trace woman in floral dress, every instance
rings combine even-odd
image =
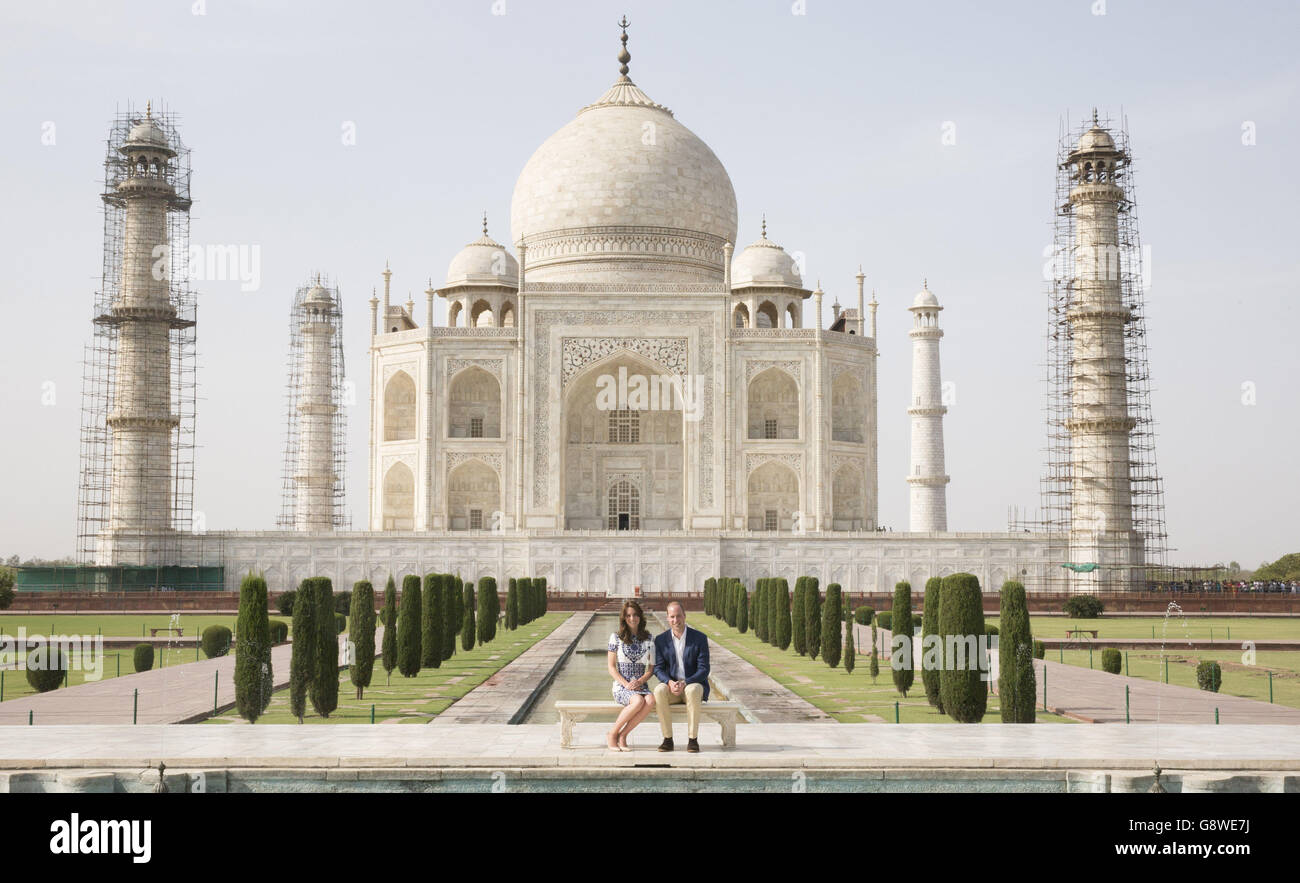
[[[628,735],[655,708],[655,700],[647,684],[653,675],[655,662],[653,639],[646,626],[643,610],[635,600],[627,600],[622,607],[618,633],[611,634],[608,645],[608,671],[614,679],[613,697],[624,708],[607,736],[607,747],[614,751],[631,751],[627,741]]]

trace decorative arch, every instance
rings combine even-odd
[[[786,306],[785,313],[785,317],[787,321],[787,327],[792,328],[797,328],[801,327],[801,312],[800,305],[797,301],[792,301]]]
[[[799,509],[799,478],[794,470],[780,461],[773,460],[760,465],[749,476],[747,482],[747,516],[749,529],[757,531],[770,530],[788,531],[794,527],[795,514]]]
[[[865,522],[865,504],[862,471],[853,463],[846,463],[834,472],[832,483],[832,508],[833,528],[839,530],[862,530]]]
[[[606,513],[608,530],[639,530],[641,526],[641,498],[640,489],[630,480],[624,478],[610,482],[606,496],[607,504]]]
[[[416,438],[417,412],[417,399],[415,382],[406,371],[398,371],[386,382],[384,394],[384,415],[383,420],[385,441],[409,440]]]
[[[462,311],[462,304],[458,301],[452,301],[448,307],[448,316],[447,323],[448,327],[457,327]]]
[[[779,367],[773,366],[757,374],[748,385],[747,396],[748,439],[797,439],[799,435],[800,394],[798,386],[791,375]]]
[[[747,328],[751,327],[751,322],[748,308],[746,304],[742,303],[738,303],[733,310],[733,324],[735,328]]]
[[[624,510],[623,514],[636,516],[637,529],[678,529],[682,526],[685,461],[685,419],[671,381],[678,373],[645,355],[621,347],[580,367],[563,385],[560,406],[561,457],[559,483],[562,495],[564,529],[611,529],[611,511],[614,516],[613,529],[618,529],[618,509],[610,510],[609,488],[616,480],[626,479],[638,488],[636,513]]]
[[[492,312],[491,307],[487,300],[479,300],[474,303],[470,309],[470,327],[492,327],[496,326],[495,317]]]
[[[493,514],[501,510],[500,481],[496,470],[480,459],[475,458],[464,461],[449,471],[447,483],[447,511],[451,530],[490,529],[493,523]]]
[[[397,462],[386,473],[383,483],[383,531],[407,531],[415,529],[414,515],[415,501],[415,480],[411,469],[402,462]]]
[[[832,440],[859,443],[864,441],[863,433],[866,416],[866,408],[865,395],[861,381],[856,375],[845,370],[836,377],[832,384]]]
[[[448,392],[448,410],[447,431],[450,438],[501,438],[501,390],[499,381],[490,373],[477,365],[462,369],[452,377]]]
[[[755,317],[755,328],[775,328],[779,327],[779,315],[776,306],[770,301],[764,301],[758,306]]]
[[[514,327],[516,323],[515,320],[515,308],[512,301],[506,301],[501,308],[501,316],[500,327]]]

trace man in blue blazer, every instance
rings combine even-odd
[[[661,682],[654,690],[658,717],[664,739],[659,748],[660,752],[672,751],[674,747],[670,705],[682,703],[686,704],[688,729],[688,752],[699,752],[698,731],[701,702],[708,700],[710,664],[707,638],[702,632],[685,627],[685,612],[679,602],[671,602],[666,610],[670,629],[655,637],[655,675]]]

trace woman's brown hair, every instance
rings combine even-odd
[[[629,599],[625,601],[620,612],[620,621],[618,633],[619,638],[623,643],[630,644],[636,641],[645,641],[651,637],[646,625],[646,620],[643,610],[637,601]],[[633,609],[639,617],[637,634],[634,639],[626,619],[626,614],[629,608]]]

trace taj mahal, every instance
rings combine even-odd
[[[1011,578],[1043,591],[1065,560],[1102,562],[1102,580],[1127,580],[1142,561],[1142,539],[1124,519],[1126,476],[1106,479],[1129,431],[1121,389],[1087,400],[1089,376],[1076,377],[1073,416],[1076,497],[1092,501],[1087,523],[1060,535],[1037,531],[961,532],[948,524],[941,371],[942,301],[924,284],[912,300],[910,407],[882,419],[910,421],[910,462],[877,462],[878,386],[907,380],[878,377],[877,301],[862,271],[846,286],[853,306],[833,305],[764,224],[747,234],[737,229],[737,197],[726,169],[708,145],[631,80],[625,29],[618,78],[536,149],[514,184],[507,237],[488,213],[421,304],[392,302],[390,267],[370,302],[368,490],[364,528],[338,519],[343,435],[333,429],[331,358],[344,305],[329,285],[308,285],[294,302],[303,356],[291,424],[298,460],[285,474],[293,502],[277,530],[192,532],[150,510],[176,510],[177,483],[137,464],[174,457],[174,403],[149,401],[149,365],[131,361],[182,325],[162,290],[131,257],[132,237],[147,244],[165,235],[165,217],[188,208],[186,196],[160,186],[175,155],[165,121],[136,121],[120,140],[130,162],[116,190],[128,242],[115,302],[105,307],[121,343],[104,443],[110,465],[93,563],[101,565],[220,565],[229,590],[250,570],[263,572],[273,589],[323,575],[346,587],[363,578],[381,585],[390,573],[456,572],[466,579],[545,576],[554,591],[608,594],[699,592],[707,577],[732,574],[747,582],[776,572],[814,575],[854,593],[888,591],[897,583],[967,570],[990,592]],[[1114,162],[1121,154],[1105,128],[1095,124],[1073,160],[1083,203],[1076,235],[1085,248],[1105,239],[1118,199],[1089,151]],[[1082,286],[1093,307],[1070,312],[1094,372],[1122,355],[1123,308],[1118,285]],[[881,530],[878,503],[881,478],[910,488],[908,530]],[[423,277],[429,268],[398,268]]]

